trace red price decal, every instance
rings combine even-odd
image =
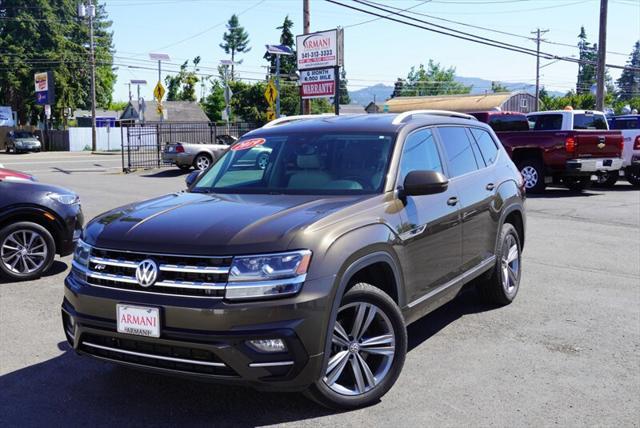
[[[263,144],[266,140],[262,138],[254,138],[252,139],[246,140],[238,143],[233,146],[232,146],[230,150],[235,151],[246,150]]]

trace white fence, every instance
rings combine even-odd
[[[127,136],[126,129],[121,134],[121,128],[116,127],[112,128],[101,127],[96,128],[97,136],[97,141],[96,143],[98,151],[106,151],[121,150],[123,137],[126,141]],[[88,127],[68,128],[69,136],[69,151],[74,152],[87,150],[91,150],[92,144],[92,129]]]

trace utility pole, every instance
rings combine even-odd
[[[310,0],[303,0],[303,34],[310,34]],[[310,100],[305,98],[302,102],[303,111],[300,113],[305,114],[310,114]]]
[[[603,111],[604,109],[605,93],[605,82],[606,44],[607,18],[608,0],[600,0],[600,12],[599,35],[598,52],[596,94],[596,110]]]
[[[541,30],[539,28],[534,32],[531,33],[536,35],[537,52],[536,59],[536,76],[535,99],[535,106],[534,104],[535,111],[539,111],[539,105],[540,83],[540,51],[541,35],[549,31],[550,30]]]
[[[225,113],[225,117],[227,133],[228,135],[230,132],[230,104],[231,98],[233,94],[229,85],[229,75],[228,70],[230,65],[231,66],[238,63],[231,60],[221,60],[220,63],[224,70],[224,83]]]
[[[96,88],[95,79],[96,75],[95,68],[95,58],[94,35],[93,21],[95,17],[95,5],[91,2],[84,4],[78,4],[78,15],[82,18],[88,18],[90,33],[90,45],[91,87],[91,102],[92,124],[92,151],[96,152],[97,148],[96,114]]]
[[[124,84],[128,86],[128,90],[129,102],[133,101],[132,100],[131,83],[126,83]]]

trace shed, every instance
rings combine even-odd
[[[412,97],[396,97],[385,101],[384,110],[393,113],[398,113],[413,110],[425,109],[454,111],[459,112],[469,112],[493,110],[511,111],[524,113],[528,113],[535,110],[535,96],[523,91],[519,91],[468,95],[470,94],[458,95],[420,96]]]
[[[209,122],[209,119],[199,104],[194,101],[164,101],[162,104],[165,112],[163,121],[168,123],[175,122]],[[120,117],[121,120],[141,120],[140,109],[140,104],[136,101],[130,101]],[[145,122],[160,122],[160,116],[157,111],[157,105],[156,101],[146,102],[144,117]]]
[[[365,111],[370,114],[375,113],[379,113],[384,111],[384,104],[376,103],[372,101],[365,107]]]

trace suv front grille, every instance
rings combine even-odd
[[[236,372],[225,364],[213,353],[207,350],[185,346],[175,346],[141,341],[133,339],[124,339],[93,334],[83,334],[78,349],[85,353],[106,359],[143,365],[150,367],[200,374],[206,374],[218,376],[237,376]]]
[[[172,255],[147,253],[138,253],[92,248],[88,268],[85,273],[87,282],[92,285],[134,291],[171,295],[222,298],[228,279],[228,274],[232,260],[232,257],[215,257]],[[155,283],[147,288],[141,287],[136,278],[136,270],[139,263],[147,259],[153,260],[158,265],[158,275]]]

